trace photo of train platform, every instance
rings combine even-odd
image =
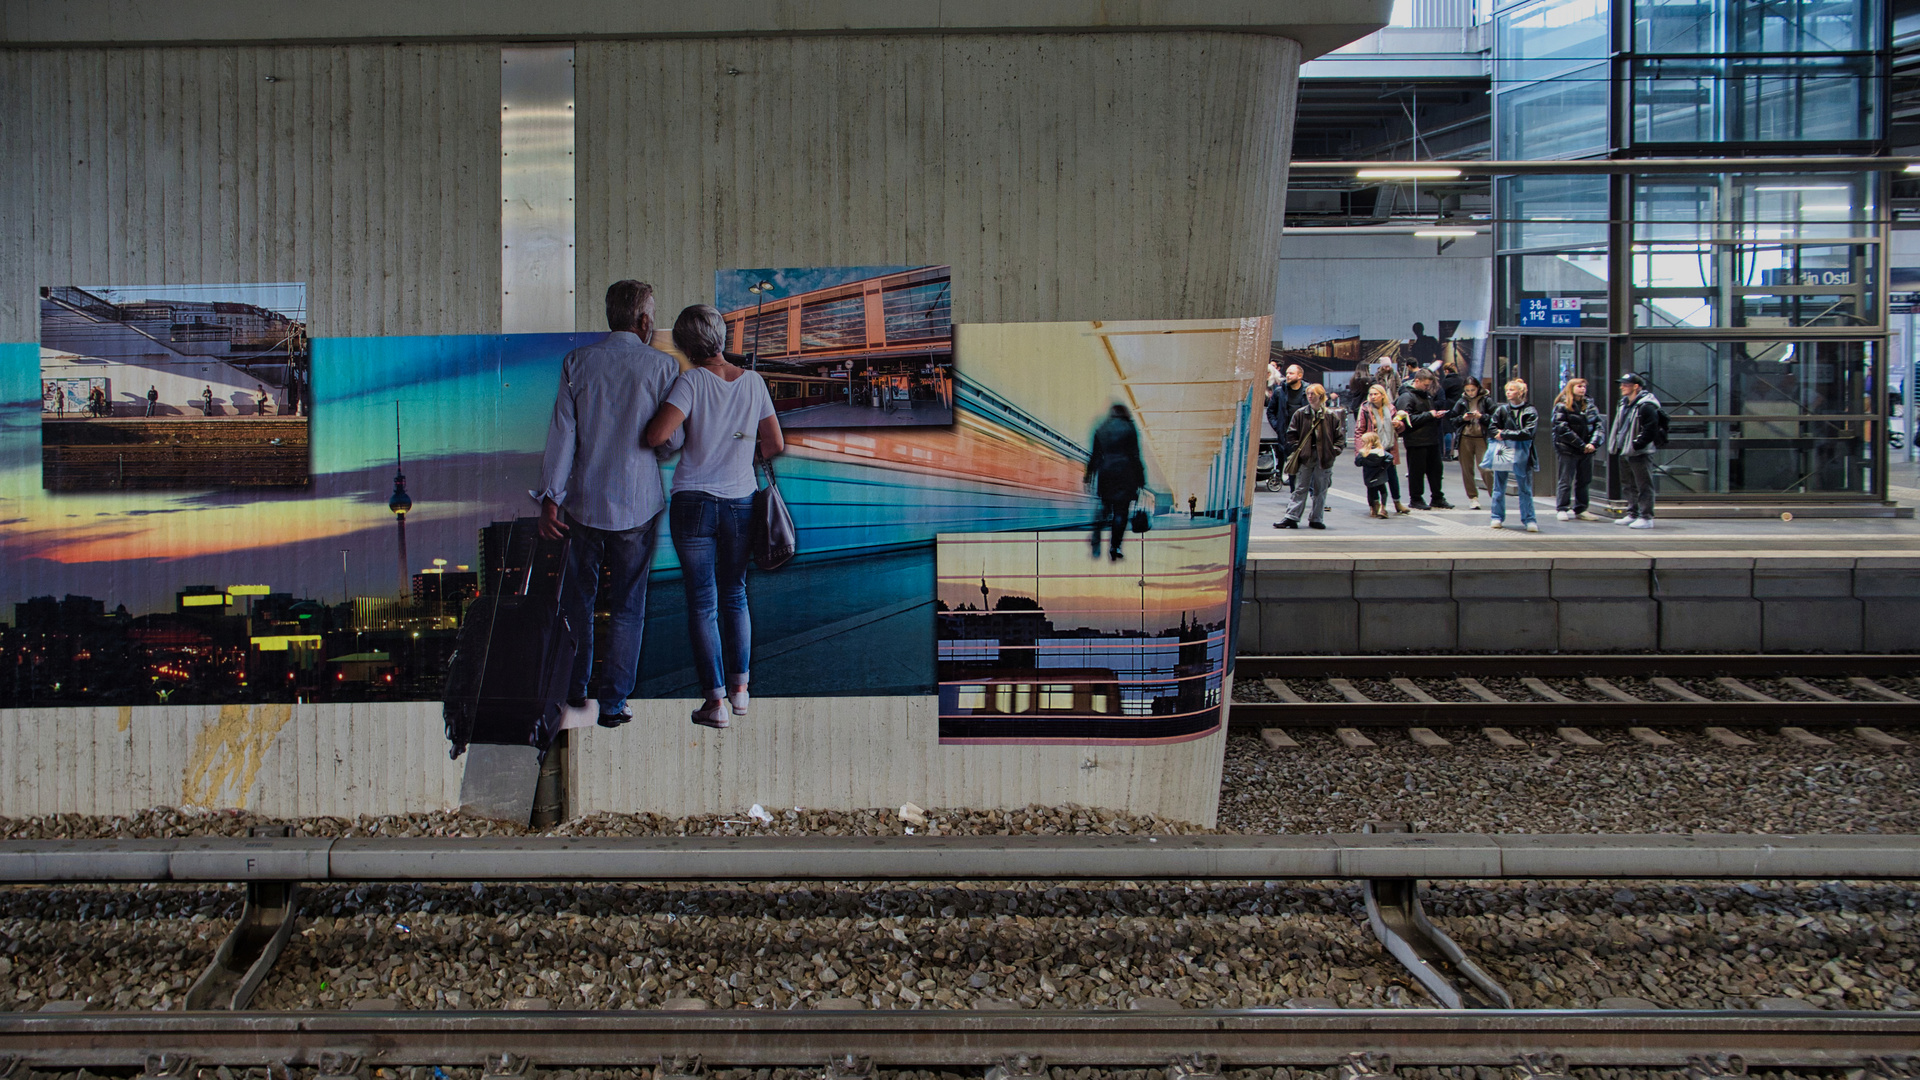
[[[1235,536],[1231,526],[1136,534],[1126,541],[1127,560],[1089,559],[1086,536],[1068,531],[944,534],[938,538],[936,616],[941,742],[1019,742],[1122,743],[1169,742],[1198,737],[1218,727],[1225,670]]]
[[[309,482],[309,357],[304,284],[289,283],[151,287],[43,286],[39,295],[42,485],[50,491],[307,486]]]
[[[717,305],[728,323],[728,349],[765,378],[784,429],[914,426],[946,426],[953,423],[954,361],[950,266],[848,267],[724,270],[716,275]]]

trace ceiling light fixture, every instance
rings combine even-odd
[[[1431,179],[1458,179],[1462,174],[1461,170],[1453,168],[1419,167],[1409,167],[1387,168],[1362,168],[1355,173],[1357,179],[1406,179],[1410,180]]]

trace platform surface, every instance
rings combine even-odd
[[[1769,518],[1686,518],[1656,514],[1656,527],[1649,530],[1632,530],[1611,522],[1563,522],[1554,518],[1551,474],[1536,475],[1538,534],[1521,529],[1516,499],[1508,498],[1506,529],[1490,529],[1486,493],[1481,491],[1482,511],[1468,510],[1456,463],[1447,463],[1444,490],[1457,509],[1396,515],[1384,520],[1369,518],[1359,471],[1345,458],[1336,466],[1325,519],[1326,530],[1277,530],[1272,526],[1284,516],[1290,493],[1259,490],[1254,501],[1250,555],[1256,558],[1298,554],[1321,558],[1342,556],[1455,558],[1596,555],[1762,556],[1789,552],[1814,557],[1920,556],[1920,518],[1817,517],[1800,512],[1791,521]],[[1920,471],[1900,462],[1892,473],[1889,496],[1903,506],[1920,505]]]

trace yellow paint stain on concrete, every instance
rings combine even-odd
[[[118,708],[117,725],[117,733],[126,733],[130,728],[132,712],[132,706],[122,706]]]
[[[182,805],[245,809],[247,797],[267,752],[291,717],[292,704],[264,704],[251,707],[240,705],[222,705],[217,719],[202,726],[196,734],[183,777]]]

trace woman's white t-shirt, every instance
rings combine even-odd
[[[681,410],[685,417],[686,441],[673,475],[672,492],[703,492],[720,498],[737,499],[752,495],[757,486],[753,465],[759,422],[776,413],[765,382],[757,372],[747,371],[731,383],[708,369],[697,367],[681,372],[668,391],[665,402]]]

